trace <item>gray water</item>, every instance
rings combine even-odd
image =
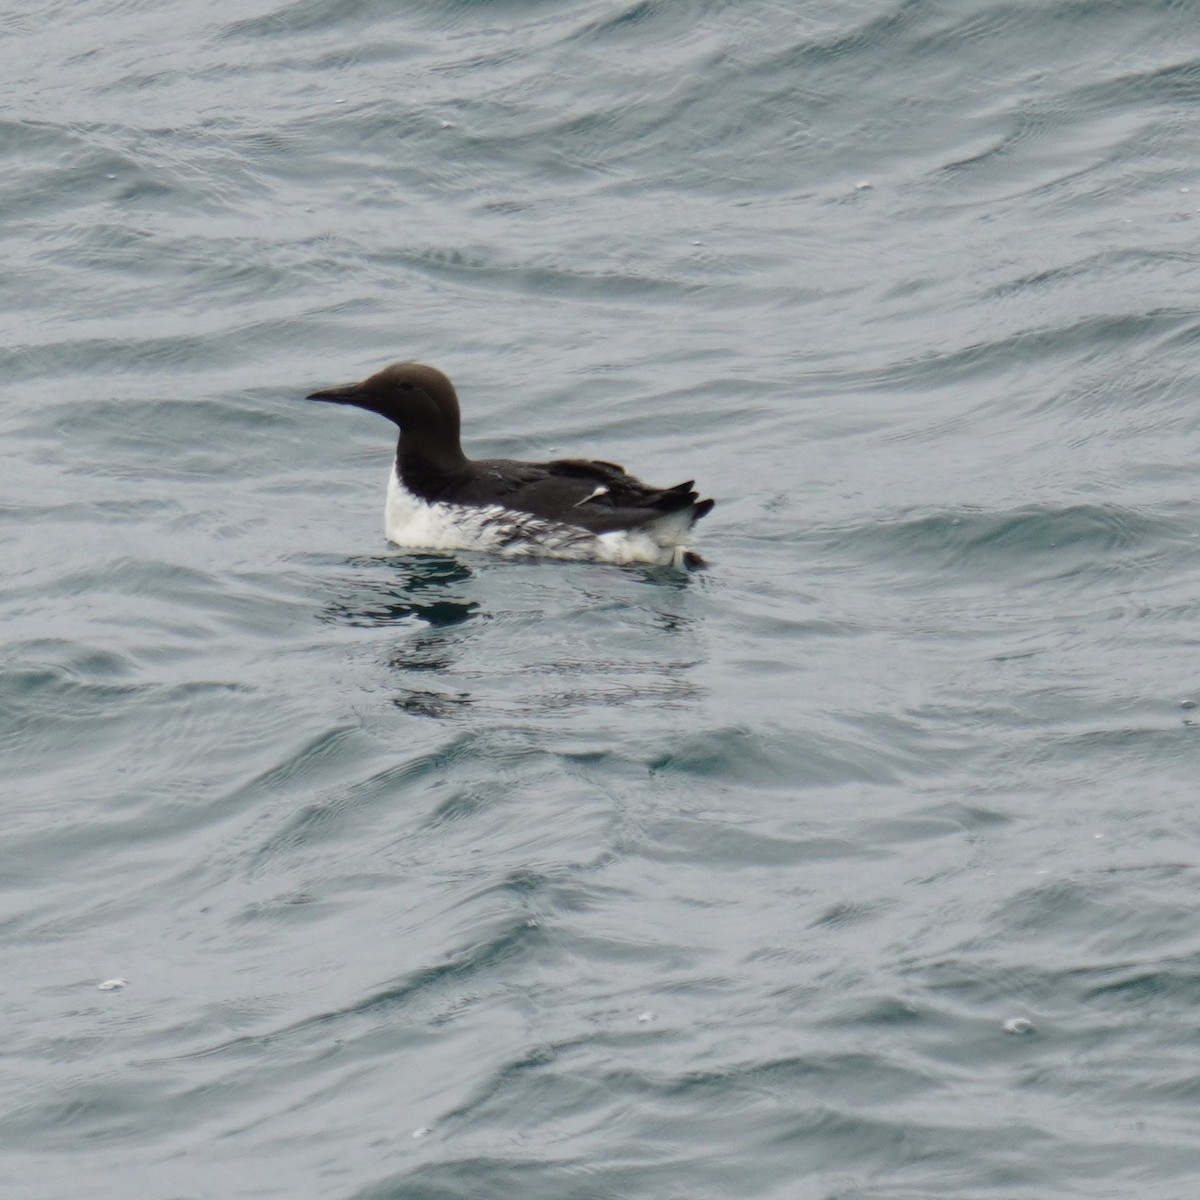
[[[1192,1197],[1200,1185],[1200,815],[1200,407],[1200,26],[1183,0],[835,0],[823,5],[685,0],[385,4],[380,0],[35,0],[0,17],[0,426],[6,451],[0,489],[3,1069],[0,1073],[0,1192],[17,1199],[594,1200]],[[719,505],[700,527],[705,573],[404,554],[380,532],[393,430],[375,416],[300,399],[404,357],[435,363],[459,385],[468,453],[529,458],[599,455],[663,485],[692,477]]]

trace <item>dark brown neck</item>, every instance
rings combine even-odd
[[[401,480],[409,491],[425,500],[437,500],[450,485],[460,479],[469,466],[469,461],[463,453],[456,436],[448,446],[444,437],[435,441],[408,433],[402,433],[397,447],[396,466]]]

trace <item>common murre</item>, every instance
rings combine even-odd
[[[616,563],[645,563],[675,567],[704,565],[685,543],[694,523],[714,507],[713,499],[699,499],[691,480],[665,489],[646,485],[611,462],[568,459],[537,463],[500,459],[469,460],[461,450],[459,405],[453,385],[443,373],[425,364],[395,362],[362,382],[312,392],[306,399],[349,405],[375,412],[398,424],[401,433],[385,499],[385,534],[396,545],[413,550],[480,550],[512,557],[534,556]]]

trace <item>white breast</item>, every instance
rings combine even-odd
[[[670,514],[637,530],[596,534],[568,523],[553,521],[506,509],[499,505],[478,506],[428,502],[417,497],[403,485],[393,465],[388,484],[385,511],[385,534],[390,541],[407,549],[436,551],[477,550],[509,557],[542,557],[623,564],[681,565],[691,523],[687,512]]]

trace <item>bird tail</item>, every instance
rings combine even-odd
[[[716,504],[712,498],[700,499],[694,488],[694,480],[689,480],[660,491],[654,502],[655,507],[673,515],[685,511],[691,524],[708,514]]]

